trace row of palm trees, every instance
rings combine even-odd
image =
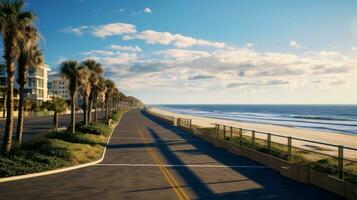
[[[34,23],[36,17],[32,12],[24,11],[24,0],[0,0],[0,32],[3,43],[3,57],[6,65],[7,75],[7,79],[6,96],[5,89],[2,90],[4,99],[6,99],[6,120],[5,129],[1,151],[4,154],[8,154],[13,146],[12,143],[14,112],[14,74],[16,69],[18,73],[18,77],[17,81],[20,87],[19,92],[19,110],[17,127],[16,132],[16,145],[21,146],[23,130],[25,94],[24,88],[27,82],[28,70],[29,66],[35,67],[44,64],[44,60],[42,52],[39,47],[40,35]],[[103,69],[101,65],[94,60],[87,60],[80,63],[76,61],[71,60],[61,63],[61,73],[69,80],[69,88],[71,99],[71,131],[75,133],[75,119],[76,97],[79,90],[83,99],[84,121],[85,125],[92,121],[92,110],[95,106],[95,113],[94,120],[97,121],[98,100],[100,95],[105,95],[106,118],[108,118],[113,109],[118,109],[118,102],[126,98],[130,101],[133,101],[133,97],[127,97],[120,92],[115,86],[114,82],[103,77]]]
[[[104,96],[105,102],[105,118],[108,119],[112,109],[118,109],[120,102],[126,101],[126,96],[120,92],[113,81],[109,79],[105,79],[103,76],[103,69],[101,64],[92,59],[88,59],[80,63],[74,60],[65,61],[61,63],[61,72],[66,78],[69,82],[70,101],[71,113],[71,130],[73,134],[75,131],[75,126],[76,122],[75,117],[76,99],[78,91],[82,97],[83,119],[84,124],[87,125],[93,121],[97,121],[97,112],[100,104],[99,99]],[[92,113],[93,107],[95,111],[94,119],[93,120]]]

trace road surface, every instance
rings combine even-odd
[[[48,132],[52,130],[53,128],[53,116],[30,116],[24,118],[24,130],[23,137],[24,141],[26,141],[32,138]],[[68,127],[70,124],[70,114],[64,114],[59,116],[59,127]],[[2,142],[5,126],[5,119],[1,119],[0,122],[0,141]],[[83,120],[83,113],[79,113],[75,115],[78,122]],[[13,137],[15,137],[17,122],[17,118],[14,118],[14,122]],[[99,113],[98,111],[98,117],[99,119],[104,117],[104,111],[100,111]],[[93,111],[93,117],[94,113]]]
[[[58,174],[4,183],[0,183],[0,199],[131,199],[241,199],[315,199],[340,199],[336,195],[320,189],[295,182],[279,175],[279,173],[255,162],[235,155],[214,146],[190,134],[172,127],[144,114],[137,110],[133,110],[124,115],[119,125],[115,130],[108,146],[104,161],[99,164],[76,170]]]

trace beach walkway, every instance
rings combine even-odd
[[[210,144],[190,134],[175,128],[144,114],[138,110],[134,110],[125,114],[115,130],[111,139],[103,162],[93,166],[63,173],[10,182],[0,183],[0,199],[300,199],[340,199],[336,195],[320,189],[298,183],[283,177],[277,172],[257,163],[230,153],[222,149],[217,148]]]

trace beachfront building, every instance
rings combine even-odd
[[[48,65],[45,64],[40,66],[34,67],[29,67],[28,72],[28,78],[27,82],[25,86],[25,91],[26,99],[36,103],[38,105],[39,105],[43,102],[49,100],[47,85],[48,79],[48,72],[50,69]],[[0,64],[0,87],[4,88],[5,87],[6,89],[7,83],[7,74],[6,67],[4,64]],[[17,71],[15,71],[15,81],[14,85],[15,89],[15,99],[16,101],[19,97],[18,96],[18,92],[19,86],[16,80],[17,78]],[[1,98],[3,98],[2,95]]]
[[[69,83],[67,79],[61,74],[52,74],[48,76],[48,87],[49,95],[52,96],[56,96],[61,98],[65,100],[70,100],[70,93],[68,89],[68,85]]]
[[[48,65],[43,65],[35,68],[36,67],[30,67],[28,73],[28,78],[27,82],[25,86],[25,94],[27,94],[27,99],[37,102],[39,104],[45,101],[50,100],[48,93],[48,85],[47,87],[48,79],[48,73],[49,69]]]

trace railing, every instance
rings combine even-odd
[[[181,126],[182,127],[191,129],[192,127],[192,119],[181,118],[177,118],[177,126]]]
[[[213,124],[215,128],[199,128],[192,124],[192,119],[182,118],[177,118],[177,126],[192,130],[193,132],[205,134],[230,143],[236,145],[274,157],[285,161],[289,163],[295,163],[300,164],[324,173],[349,182],[357,183],[357,149],[355,148],[315,141],[299,138],[264,132],[247,129],[219,124]]]
[[[348,147],[309,140],[294,137],[290,137],[276,134],[263,132],[247,129],[218,124],[215,124],[215,133],[214,137],[227,141],[235,145],[237,145],[275,157],[286,161],[290,163],[297,163],[309,166],[314,169],[334,176],[341,179],[353,182],[357,182],[357,160],[354,160],[354,156],[357,156],[357,149],[355,148]],[[348,155],[344,155],[347,151]]]

